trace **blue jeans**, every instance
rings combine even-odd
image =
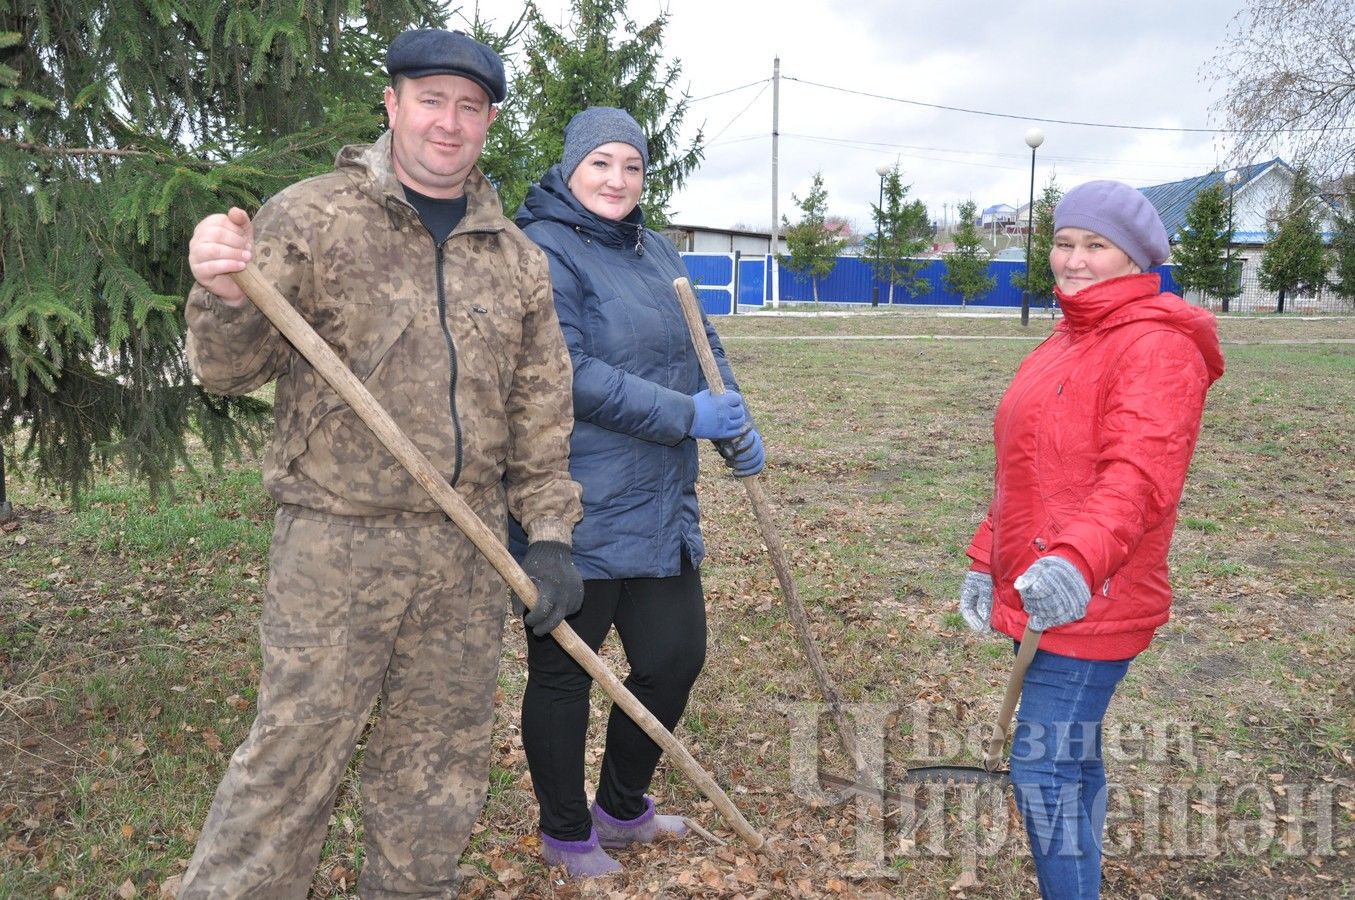
[[[1042,651],[1037,651],[1027,672],[1013,735],[1011,770],[1015,799],[1025,821],[1042,896],[1048,900],[1081,900],[1099,897],[1103,833],[1106,815],[1106,778],[1101,756],[1101,725],[1109,701],[1132,660],[1106,661],[1076,659]]]

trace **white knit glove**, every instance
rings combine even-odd
[[[960,611],[967,625],[974,631],[981,634],[991,631],[991,616],[993,604],[993,584],[990,574],[971,570],[966,575],[960,594]]]
[[[1029,626],[1039,632],[1082,619],[1085,615],[1091,597],[1090,590],[1082,574],[1071,562],[1057,555],[1049,555],[1036,560],[1014,583],[1029,617]]]

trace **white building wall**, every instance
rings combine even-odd
[[[1274,220],[1288,208],[1294,180],[1292,175],[1281,166],[1275,165],[1245,185],[1237,189],[1233,198],[1233,213],[1234,231],[1240,236],[1246,234],[1264,235]],[[1319,222],[1319,229],[1328,232],[1334,230],[1334,217],[1326,204],[1316,200],[1312,202],[1321,206],[1323,212]]]

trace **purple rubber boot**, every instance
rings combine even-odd
[[[563,865],[571,879],[581,879],[603,876],[623,871],[623,867],[606,853],[599,841],[598,831],[594,829],[585,841],[569,841],[557,839],[541,832],[542,854],[546,863],[552,866]]]
[[[619,848],[638,843],[651,843],[661,836],[670,835],[677,838],[685,836],[688,829],[681,816],[657,815],[655,805],[650,796],[644,795],[645,811],[639,816],[630,820],[615,819],[595,802],[591,809],[596,835],[603,848]]]

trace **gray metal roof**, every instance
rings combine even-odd
[[[1184,225],[1187,211],[1199,191],[1217,184],[1227,191],[1225,172],[1215,171],[1204,175],[1175,182],[1145,187],[1139,189],[1158,211],[1169,237],[1174,241]],[[1233,189],[1237,190],[1272,166],[1277,164],[1292,172],[1291,168],[1279,158],[1238,168],[1239,179]],[[1243,239],[1243,235],[1239,234],[1237,239]]]

